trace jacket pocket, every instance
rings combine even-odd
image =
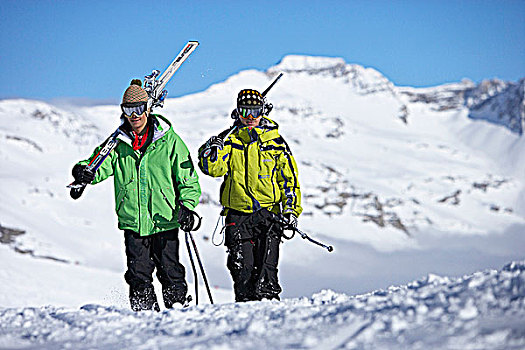
[[[165,187],[167,188],[152,189],[151,204],[152,211],[151,216],[153,222],[156,227],[164,228],[167,227],[173,227],[177,222],[177,213],[175,201],[175,194],[173,188]]]
[[[257,187],[256,185],[258,200],[262,203],[267,204],[271,203],[275,203],[277,199],[276,192],[278,186],[276,182],[276,162],[272,155],[263,153],[260,159],[259,167],[259,171],[257,181]]]
[[[120,223],[131,224],[137,223],[138,219],[138,199],[134,197],[136,196],[136,191],[129,185],[121,188],[117,195],[116,200],[116,212]]]

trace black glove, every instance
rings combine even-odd
[[[222,138],[216,136],[212,136],[206,143],[206,148],[213,148],[215,147],[221,150],[224,148],[224,142]]]
[[[81,165],[77,164],[73,167],[72,172],[72,174],[75,179],[75,182],[84,184],[88,184],[92,183],[95,177],[95,173],[92,170],[88,169],[86,165]]]
[[[188,232],[192,230],[194,226],[195,222],[193,212],[181,203],[180,202],[180,206],[178,214],[178,221],[180,225],[180,227],[183,231]]]
[[[217,158],[218,150],[222,150],[224,146],[224,142],[222,138],[216,136],[212,136],[202,147],[201,156],[205,158],[209,158],[210,160],[214,162]]]
[[[285,219],[287,222],[285,228],[285,229],[292,230],[297,228],[298,224],[298,218],[293,214],[289,213],[284,215]]]

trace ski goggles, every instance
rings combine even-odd
[[[137,116],[143,115],[142,114],[146,111],[147,107],[147,103],[145,102],[135,102],[137,103],[121,104],[122,113],[123,112],[126,117],[130,118],[134,112]]]
[[[240,117],[244,119],[258,119],[263,113],[263,109],[262,107],[252,108],[254,107],[249,108],[245,107],[239,107],[238,106],[237,111]]]

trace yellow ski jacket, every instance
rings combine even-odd
[[[199,166],[204,174],[214,177],[225,176],[220,192],[220,201],[224,207],[247,213],[255,212],[262,208],[266,208],[276,213],[282,212],[283,214],[292,213],[297,217],[302,213],[301,202],[301,195],[296,162],[287,144],[278,132],[278,124],[263,116],[260,126],[252,128],[240,127],[225,140],[223,149],[218,151],[216,159],[211,159],[202,155],[203,145],[199,150]]]

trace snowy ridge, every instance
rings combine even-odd
[[[525,261],[510,263],[500,270],[488,270],[457,278],[442,277],[431,275],[407,285],[355,296],[351,296],[326,290],[307,298],[287,299],[280,302],[270,301],[215,305],[202,305],[180,310],[135,313],[126,309],[91,304],[83,306],[78,310],[48,306],[36,308],[0,308],[0,348],[77,349],[266,349],[430,349],[522,349],[525,345],[525,322],[523,315],[525,304]]]
[[[58,108],[44,102],[18,99],[19,100],[5,100],[1,101],[0,112],[6,117],[16,118],[16,122],[11,126],[6,127],[13,134],[20,134],[21,131],[25,135],[32,133],[31,129],[38,128],[40,125],[46,131],[52,134],[59,133],[64,135],[77,145],[88,145],[94,142],[99,142],[102,137],[101,132],[97,126],[92,122],[85,120],[82,115],[63,109]],[[36,145],[38,143],[32,142]]]
[[[341,58],[319,57],[292,55],[287,55],[275,66],[266,71],[272,77],[281,72],[292,74],[303,74],[320,77],[329,77],[336,78],[351,86],[356,91],[362,94],[371,94],[379,92],[390,92],[395,95],[400,94],[408,97],[412,103],[421,102],[432,105],[434,110],[438,111],[459,110],[465,107],[469,112],[469,118],[478,119],[505,126],[511,131],[522,135],[525,130],[525,79],[521,79],[518,83],[506,82],[496,79],[483,81],[477,85],[471,81],[466,79],[461,82],[429,88],[396,87],[385,77],[375,69],[347,63]]]
[[[276,75],[280,72],[295,74],[303,74],[321,77],[329,77],[336,78],[351,86],[357,91],[362,94],[367,94],[384,91],[392,92],[394,87],[392,83],[378,71],[372,68],[366,68],[359,65],[352,64],[348,64],[341,58],[288,55],[283,58],[280,63],[275,66],[270,68],[267,72],[270,76]]]
[[[466,92],[465,103],[470,112],[469,117],[476,119],[486,120],[496,124],[504,125],[512,131],[521,135],[525,132],[525,79],[521,79],[518,83],[507,83],[496,80],[483,82],[474,89]]]
[[[484,120],[499,125],[503,125],[513,132],[522,135],[525,130],[525,78],[516,83],[512,82],[505,82],[497,79],[484,81],[477,85],[467,79],[458,84],[449,84],[437,87],[421,89],[409,88],[398,88],[399,92],[403,95],[408,96],[411,102],[420,102],[433,105],[433,109],[440,111],[457,110],[465,107],[469,113],[469,117],[473,119]]]

